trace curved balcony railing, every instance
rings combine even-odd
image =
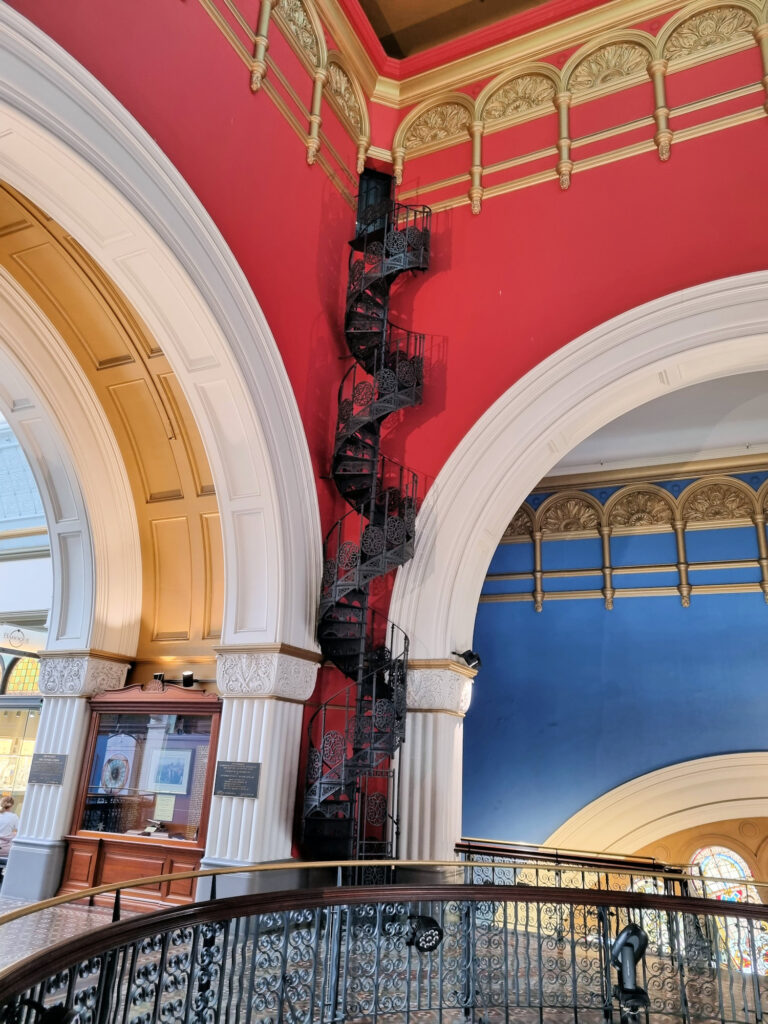
[[[155,1021],[179,1024],[329,1024],[342,1021],[381,1024],[494,1024],[505,1020],[522,1024],[597,1024],[601,1022],[745,1024],[762,1021],[768,1012],[768,907],[647,893],[524,886],[448,885],[418,887],[397,885],[295,891],[201,903],[125,920],[60,945],[0,975],[0,1023],[5,1024],[150,1024]]]

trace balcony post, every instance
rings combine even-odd
[[[412,661],[408,670],[406,740],[400,752],[400,836],[398,855],[401,860],[450,860],[454,858],[454,846],[461,836],[463,719],[471,700],[473,678],[477,672],[454,660]]]
[[[291,856],[293,819],[304,704],[313,692],[320,657],[318,653],[278,644],[243,647],[217,648],[217,685],[223,704],[216,761],[260,763],[261,767],[257,798],[212,795],[205,856],[200,867],[207,868],[245,866],[270,861],[288,860]],[[218,879],[217,896],[223,897],[266,888],[288,888],[293,882],[283,872],[264,875],[229,875]],[[198,899],[207,898],[210,881],[204,878],[198,888]]]

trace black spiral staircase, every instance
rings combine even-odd
[[[393,325],[388,318],[390,288],[401,273],[428,268],[431,212],[427,207],[408,207],[390,200],[388,178],[385,197],[375,189],[363,190],[359,200],[356,236],[351,244],[345,319],[346,341],[354,361],[338,388],[338,416],[331,467],[334,482],[350,508],[326,536],[318,637],[323,655],[347,677],[347,682],[318,708],[308,723],[309,743],[303,818],[303,852],[316,859],[368,859],[393,857],[397,825],[397,791],[393,757],[405,736],[408,639],[399,628],[374,612],[371,603],[371,584],[412,558],[419,485],[414,473],[380,453],[381,427],[386,416],[422,401],[425,337]]]

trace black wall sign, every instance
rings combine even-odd
[[[45,784],[62,785],[68,757],[66,754],[33,754],[28,780],[29,784]]]
[[[219,761],[217,764],[214,785],[214,795],[231,797],[258,798],[261,763],[245,762]]]

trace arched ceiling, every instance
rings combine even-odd
[[[208,460],[191,410],[168,361],[139,317],[106,274],[62,227],[10,186],[0,183],[0,264],[14,277],[66,341],[99,398],[121,450],[131,484],[139,527],[143,568],[142,617],[137,660],[157,664],[170,657],[184,661],[213,658],[212,645],[220,637],[223,602],[223,560],[219,512]]]

